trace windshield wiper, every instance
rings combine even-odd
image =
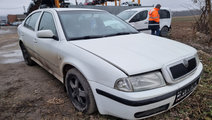
[[[92,36],[88,36],[76,37],[68,39],[71,41],[72,40],[76,40],[87,39],[100,38],[105,36],[99,35],[90,35]]]
[[[119,33],[118,33],[106,35],[104,37],[114,36],[121,35],[125,35],[139,33],[137,32],[121,32]]]
[[[89,39],[99,38],[113,36],[122,35],[133,34],[140,33],[138,32],[121,32],[119,33],[112,34],[106,35],[94,35],[86,36],[78,37],[74,37],[69,39],[70,41],[75,40]]]

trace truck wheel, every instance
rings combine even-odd
[[[162,28],[160,32],[160,36],[165,37],[167,37],[169,32],[169,28],[165,26],[165,27]]]
[[[31,66],[35,65],[35,63],[30,57],[30,55],[24,45],[21,43],[20,46],[24,60],[27,65]]]
[[[91,114],[95,112],[97,110],[96,105],[91,88],[90,88],[89,84],[86,79],[77,69],[74,68],[69,70],[68,71],[65,77],[65,85],[66,89],[71,101],[75,108],[79,111],[87,114]]]

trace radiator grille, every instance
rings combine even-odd
[[[197,65],[196,60],[197,59],[193,58],[187,61],[187,65],[186,65],[183,63],[178,64],[174,66],[170,67],[170,71],[172,75],[173,79],[177,79],[189,73],[196,68]]]

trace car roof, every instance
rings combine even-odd
[[[145,7],[141,8],[136,8],[124,10],[127,11],[136,11],[149,10],[155,8],[153,7]],[[170,11],[170,9],[165,7],[161,7],[161,9],[164,9]]]
[[[84,8],[42,8],[44,9],[35,10],[38,11],[50,11],[48,10],[53,11],[86,11],[84,10],[89,11],[105,11],[103,10],[96,9]]]
[[[84,8],[53,8],[57,11],[65,11],[76,10],[80,10],[78,11],[83,10],[96,11],[105,11],[103,10],[96,9]]]
[[[153,9],[153,7],[147,7],[143,8],[138,8],[128,9],[125,11],[137,11],[146,10]]]

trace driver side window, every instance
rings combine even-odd
[[[130,22],[136,22],[141,21],[147,19],[148,13],[148,11],[146,10],[144,11],[142,11],[138,13],[132,18]]]
[[[53,18],[52,14],[48,12],[44,12],[40,21],[40,22],[39,26],[38,31],[41,30],[51,30],[56,37],[57,35],[57,33]]]

